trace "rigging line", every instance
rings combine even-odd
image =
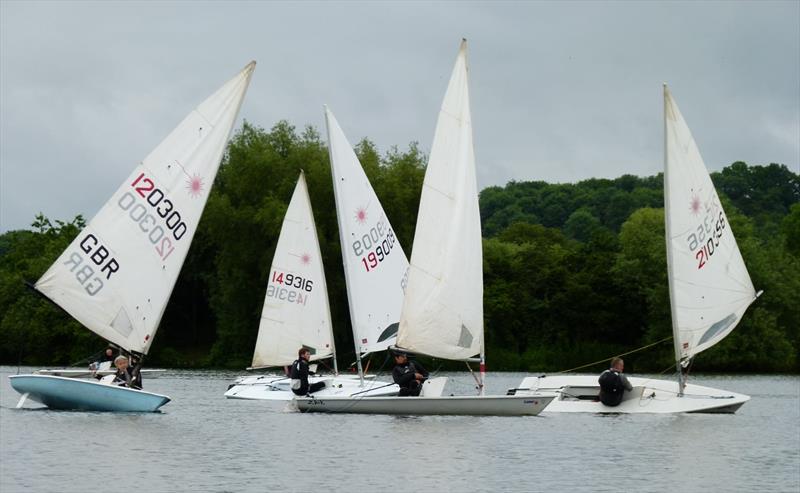
[[[481,384],[481,383],[478,377],[477,377],[469,364],[469,362],[465,361],[465,363],[469,371],[476,383],[476,384],[480,390]]]
[[[611,355],[618,357],[624,356],[643,350],[661,343],[672,339],[674,336],[670,336],[650,344],[641,347],[627,352],[615,355]],[[559,371],[551,374],[558,374],[571,372],[580,369],[596,365],[605,362],[609,361],[609,357],[584,365],[566,370]]]

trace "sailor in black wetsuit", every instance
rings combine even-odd
[[[394,381],[400,388],[399,396],[419,396],[424,380],[428,378],[429,373],[420,363],[408,360],[407,354],[397,352],[394,354],[395,362],[395,366],[392,373]]]
[[[309,386],[308,376],[315,374],[309,370],[308,362],[310,358],[310,351],[305,348],[301,348],[298,352],[299,358],[291,364],[289,375],[291,379],[291,389],[294,394],[300,396],[304,396],[318,391],[325,387],[325,382],[317,382]]]
[[[602,373],[599,378],[600,389],[599,398],[604,405],[613,407],[618,405],[622,402],[625,390],[629,392],[633,390],[632,386],[625,375],[623,374],[624,368],[624,361],[620,358],[616,357],[612,359],[610,368]]]

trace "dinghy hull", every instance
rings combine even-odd
[[[162,406],[170,401],[170,397],[143,391],[108,384],[97,381],[45,375],[16,375],[9,377],[11,385],[17,392],[52,409],[115,412],[155,412]]]
[[[290,389],[290,380],[286,377],[263,375],[261,376],[250,376],[239,378],[224,394],[226,398],[235,399],[265,400],[286,402],[291,401],[295,396]],[[365,379],[363,387],[358,376],[341,375],[336,377],[309,377],[310,384],[322,381],[326,382],[326,387],[313,395],[326,397],[335,395],[348,396],[355,394],[362,396],[393,396],[398,394],[399,390],[398,386],[389,382],[376,381],[370,378]]]
[[[510,416],[537,415],[554,399],[555,395],[536,394],[521,396],[448,396],[426,397],[371,397],[367,398],[329,397],[295,398],[294,402],[298,410],[302,412],[407,415],[461,415]]]
[[[634,377],[629,377],[629,381],[634,388],[633,392],[626,392],[623,400],[618,406],[610,407],[603,404],[597,399],[599,392],[598,376],[594,375],[554,375],[556,376],[526,377],[516,389],[510,389],[509,393],[517,395],[540,392],[556,392],[559,396],[545,409],[545,413],[617,413],[622,414],[657,413],[664,414],[687,413],[734,413],[751,398],[742,394],[687,383],[682,396],[678,396],[678,382]]]

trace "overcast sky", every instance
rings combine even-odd
[[[352,143],[368,136],[383,151],[415,141],[427,152],[430,148],[436,117],[462,36],[469,40],[470,85],[479,187],[525,180],[572,182],[591,177],[615,177],[623,174],[652,175],[662,170],[662,82],[668,83],[711,171],[740,159],[752,164],[782,163],[800,173],[800,2],[466,2],[49,2],[0,0],[0,231],[28,227],[39,210],[52,219],[70,219],[81,212],[89,220],[133,169],[189,111],[251,60],[259,62],[239,117],[267,129],[283,118],[300,128],[311,123],[324,135],[323,103],[329,105]]]

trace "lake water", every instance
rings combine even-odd
[[[226,400],[222,394],[239,372],[176,370],[145,382],[147,389],[174,398],[156,414],[123,414],[49,411],[29,402],[23,410],[14,408],[20,396],[10,387],[7,376],[17,373],[17,367],[0,367],[0,492],[53,492],[125,491],[150,492],[195,491],[407,491],[411,492],[482,491],[659,491],[704,492],[800,491],[800,376],[694,376],[692,382],[753,396],[735,415],[605,415],[543,414],[537,417],[410,417],[300,414],[274,410],[261,401]],[[497,373],[489,375],[489,392],[498,394],[520,382],[523,374]],[[470,391],[471,376],[453,372],[446,391]]]

